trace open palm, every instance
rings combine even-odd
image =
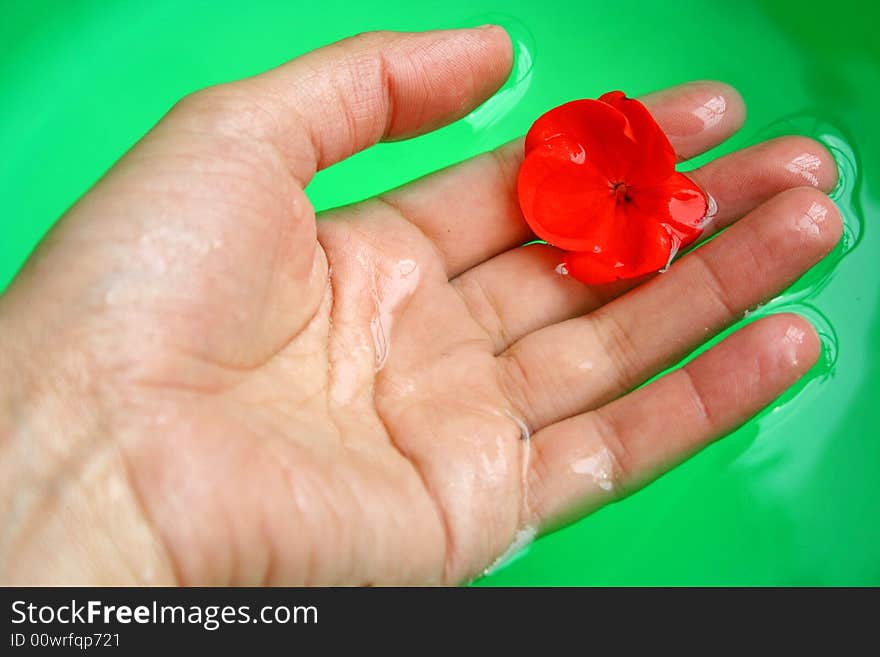
[[[502,29],[490,27],[449,32],[365,35],[322,49],[255,78],[204,90],[184,100],[76,205],[52,232],[0,302],[0,319],[9,339],[3,359],[20,382],[9,399],[27,399],[42,412],[12,442],[36,441],[47,460],[19,474],[21,485],[60,480],[62,493],[38,486],[22,505],[45,510],[37,528],[22,509],[6,523],[6,542],[22,551],[18,563],[43,563],[39,573],[23,568],[17,578],[35,581],[325,584],[455,583],[477,575],[512,545],[559,526],[644,484],[763,407],[811,366],[820,350],[816,334],[804,319],[784,314],[755,322],[685,367],[635,392],[630,390],[796,279],[835,245],[841,230],[840,216],[824,194],[836,181],[834,162],[822,146],[803,138],[780,138],[719,159],[691,174],[718,204],[711,230],[737,224],[651,280],[590,289],[555,272],[560,252],[533,240],[516,204],[515,183],[522,145],[516,142],[373,199],[316,216],[303,191],[314,172],[380,140],[413,135],[459,117],[497,88],[510,69],[510,44]],[[716,145],[739,128],[745,113],[736,91],[704,81],[643,97],[683,160]]]

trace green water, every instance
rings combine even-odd
[[[833,15],[801,1],[705,2],[559,2],[460,0],[400,3],[281,0],[260,2],[0,0],[0,180],[5,210],[0,216],[0,289],[5,286],[50,224],[183,94],[203,86],[259,72],[327,42],[367,29],[423,29],[497,22],[506,26],[516,42],[516,70],[502,92],[466,119],[436,133],[408,142],[380,146],[318,176],[308,193],[320,209],[353,201],[488,149],[524,132],[536,116],[555,104],[617,88],[635,94],[695,78],[718,78],[738,86],[750,107],[744,131],[710,155],[714,156],[774,135],[792,131],[820,138],[833,148],[844,173],[835,197],[846,213],[847,234],[836,251],[784,294],[743,320],[785,308],[808,314],[823,335],[824,357],[804,381],[750,423],[641,492],[535,544],[508,566],[477,583],[481,585],[567,584],[880,584],[880,410],[874,384],[880,380],[880,234],[873,228],[880,209],[880,130],[873,116],[880,103],[880,46],[873,33],[880,11],[850,0],[834,2]]]

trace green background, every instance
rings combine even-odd
[[[203,86],[254,74],[330,41],[371,29],[418,30],[495,22],[506,26],[516,44],[516,69],[501,92],[470,116],[436,133],[407,142],[379,146],[319,175],[307,192],[320,209],[356,200],[493,147],[525,131],[537,115],[560,102],[619,88],[633,95],[695,78],[717,78],[737,85],[748,102],[749,116],[744,130],[711,157],[787,131],[816,136],[832,147],[844,172],[834,196],[846,214],[847,232],[841,247],[786,292],[743,320],[785,308],[805,313],[818,325],[825,347],[823,358],[806,379],[750,423],[641,492],[537,543],[478,585],[556,584],[880,584],[880,410],[875,387],[880,378],[878,233],[880,134],[875,114],[880,101],[880,47],[874,31],[880,13],[867,2],[839,1],[821,8],[801,1],[745,2],[646,2],[445,0],[441,2],[184,1],[180,0],[0,1],[0,180],[4,209],[0,217],[0,290],[7,284],[47,228],[182,95]]]

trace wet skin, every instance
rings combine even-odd
[[[510,42],[501,28],[485,29],[415,34],[367,34],[322,49],[255,78],[207,89],[184,99],[57,224],[0,301],[0,381],[0,562],[5,583],[365,584],[462,582],[480,573],[518,540],[551,530],[638,488],[754,414],[806,371],[819,355],[819,339],[805,319],[783,314],[756,321],[678,371],[632,393],[631,389],[785,287],[832,249],[842,232],[839,213],[824,194],[837,180],[833,160],[820,144],[798,137],[777,139],[718,159],[692,174],[718,204],[711,230],[730,230],[652,279],[590,289],[556,272],[560,253],[546,245],[519,246],[533,237],[519,214],[514,187],[522,143],[509,145],[365,202],[326,213],[318,223],[303,190],[315,172],[379,141],[409,137],[460,117],[499,87],[510,70]],[[732,135],[744,118],[742,99],[728,85],[700,81],[643,97],[683,161]]]

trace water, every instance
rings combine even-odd
[[[749,104],[749,118],[741,134],[696,163],[771,136],[794,132],[818,138],[831,148],[842,170],[841,182],[833,195],[846,214],[846,235],[833,254],[781,295],[749,313],[740,324],[783,309],[808,315],[823,336],[823,357],[807,377],[757,418],[645,490],[533,545],[477,584],[880,584],[880,522],[880,411],[874,386],[880,379],[880,239],[873,228],[880,211],[880,129],[874,115],[880,103],[880,48],[870,31],[880,14],[865,1],[843,0],[820,16],[798,1],[613,3],[590,0],[537,3],[526,0],[444,0],[390,6],[388,2],[228,2],[100,0],[65,3],[23,0],[3,3],[0,25],[0,92],[2,99],[0,178],[6,211],[0,215],[0,287],[6,284],[49,225],[182,94],[199,87],[259,72],[331,40],[369,29],[422,29],[501,22],[517,45],[514,73],[497,96],[463,120],[438,132],[409,142],[382,145],[318,176],[307,192],[320,209],[357,200],[492,147],[521,134],[540,113],[561,102],[618,88],[634,94],[697,78],[718,78],[738,86]],[[804,177],[810,162],[799,162]]]

